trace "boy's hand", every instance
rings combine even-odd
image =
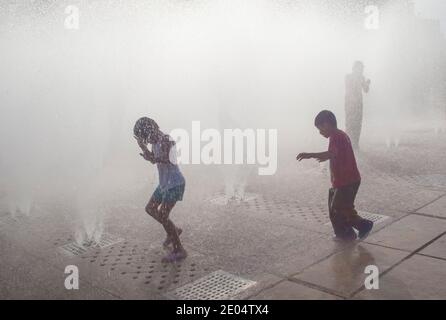
[[[312,158],[312,154],[308,153],[301,153],[297,155],[296,160],[301,161],[305,159],[310,159]]]

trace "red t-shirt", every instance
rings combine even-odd
[[[361,179],[355,158],[350,139],[346,133],[338,129],[329,137],[329,144],[328,151],[335,156],[330,161],[331,181],[334,188],[337,188],[359,182]]]

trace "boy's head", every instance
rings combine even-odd
[[[133,131],[135,136],[140,139],[145,143],[149,143],[152,144],[157,142],[158,138],[157,131],[158,133],[159,128],[156,122],[152,119],[145,117],[143,117],[136,121]]]
[[[330,137],[333,131],[337,129],[337,123],[336,116],[331,111],[325,110],[323,111],[322,111],[316,116],[315,121],[315,125],[319,130],[320,134],[326,138]]]

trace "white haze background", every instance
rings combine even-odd
[[[325,145],[313,127],[313,116],[322,109],[329,108],[336,112],[343,128],[344,75],[350,71],[353,61],[360,59],[366,64],[366,76],[372,79],[372,90],[365,100],[367,126],[363,129],[365,137],[385,137],[411,125],[416,117],[418,125],[436,117],[435,111],[424,112],[416,108],[423,102],[413,101],[413,84],[426,78],[426,66],[418,54],[406,50],[403,39],[413,36],[410,29],[397,23],[398,11],[386,6],[382,13],[387,23],[378,31],[366,31],[360,26],[353,27],[328,9],[313,5],[311,1],[235,1],[158,1],[94,2],[76,1],[81,13],[79,30],[64,29],[65,5],[55,5],[51,14],[33,15],[24,11],[0,23],[0,109],[0,163],[2,208],[12,214],[32,214],[36,199],[51,199],[62,202],[79,220],[73,230],[78,240],[100,237],[104,227],[105,203],[119,198],[123,191],[151,182],[156,183],[156,171],[140,159],[131,132],[136,118],[147,116],[154,118],[165,132],[178,128],[190,129],[191,121],[199,120],[204,127],[220,129],[226,127],[279,129],[279,158],[293,161],[293,153],[308,147],[316,149]],[[402,118],[396,124],[395,117]]]

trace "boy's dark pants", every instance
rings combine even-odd
[[[360,184],[360,180],[359,182],[338,188],[331,188],[329,191],[329,198],[328,202],[330,219],[336,236],[341,237],[348,237],[355,235],[352,227],[358,230],[361,226],[363,219],[360,217],[355,209],[354,203]]]

